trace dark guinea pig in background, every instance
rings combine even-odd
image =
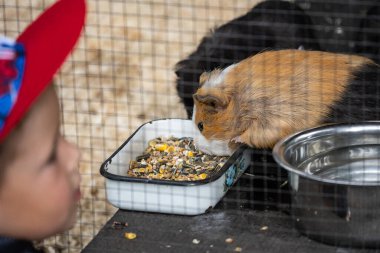
[[[318,50],[363,55],[380,64],[380,3],[376,0],[369,0],[363,3],[359,0],[353,0],[349,3],[345,0],[328,0],[324,1],[316,0],[297,0],[293,3],[287,1],[271,0],[259,3],[247,13],[220,26],[209,32],[201,41],[196,50],[187,57],[176,64],[175,71],[177,78],[177,92],[186,110],[189,119],[191,118],[194,103],[192,96],[199,86],[199,78],[202,72],[225,67],[265,50],[292,49]]]
[[[232,64],[240,61],[259,52],[270,49],[294,49],[303,48],[307,50],[319,50],[320,48],[315,37],[310,17],[305,14],[303,10],[293,3],[281,1],[266,1],[258,4],[246,14],[233,20],[217,28],[212,31],[202,39],[197,49],[185,59],[177,63],[175,72],[177,76],[177,91],[182,103],[184,104],[188,117],[191,118],[194,103],[193,99],[193,95],[199,87],[199,78],[202,73],[206,71],[211,71],[217,68],[224,68]]]

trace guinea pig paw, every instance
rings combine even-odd
[[[240,136],[237,136],[233,138],[232,137],[231,142],[240,143],[244,143],[241,138]]]

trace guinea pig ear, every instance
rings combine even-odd
[[[224,95],[220,96],[222,94],[208,94],[204,95],[194,94],[193,96],[194,100],[195,100],[202,104],[206,106],[206,110],[212,113],[215,113],[226,108],[227,104],[227,101]]]
[[[204,83],[210,78],[211,72],[204,72],[200,75],[199,79],[199,83],[200,87],[203,86]]]

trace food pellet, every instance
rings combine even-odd
[[[128,239],[132,240],[136,238],[138,236],[134,233],[130,232],[126,232],[124,235],[125,238]]]
[[[197,239],[193,239],[192,243],[195,244],[199,244],[200,242],[201,241]]]
[[[177,138],[175,137],[159,137],[149,141],[148,146],[142,155],[136,157],[136,159],[131,161],[129,165],[128,176],[152,179],[187,181],[203,180],[210,177],[221,169],[227,160],[228,156],[214,156],[206,154],[196,149],[192,138],[188,137]]]
[[[233,250],[236,252],[242,252],[242,248],[241,247],[237,247]]]
[[[232,243],[233,241],[233,239],[231,238],[226,238],[225,241],[227,243]]]

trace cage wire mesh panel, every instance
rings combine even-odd
[[[82,198],[75,227],[66,233],[48,239],[41,243],[49,252],[79,252],[88,244],[117,209],[110,202],[117,206],[134,199],[139,203],[130,203],[129,209],[155,211],[147,208],[157,203],[158,211],[170,212],[190,195],[198,200],[216,198],[204,193],[226,190],[217,186],[204,190],[181,185],[141,184],[125,186],[118,182],[111,187],[112,195],[111,202],[107,197],[104,177],[99,174],[99,168],[110,156],[117,155],[108,169],[116,173],[126,174],[129,167],[129,161],[143,151],[152,136],[176,134],[180,137],[193,134],[189,123],[171,124],[146,130],[148,135],[132,134],[147,122],[165,118],[187,119],[193,112],[193,94],[197,91],[200,73],[218,68],[224,68],[257,53],[278,49],[317,50],[363,55],[379,62],[379,4],[375,1],[286,1],[274,4],[270,1],[251,11],[260,1],[255,0],[247,1],[191,1],[161,0],[147,1],[89,0],[86,27],[76,48],[56,76],[55,81],[62,107],[62,131],[69,140],[78,144],[82,152],[80,165]],[[245,172],[221,200],[216,200],[216,208],[242,210],[276,210],[290,215],[291,210],[288,173],[274,162],[270,149],[249,149],[249,155],[243,155],[250,164]],[[0,33],[14,38],[44,9],[51,4],[52,0],[23,1],[19,0],[14,2],[0,0],[2,22],[0,26]],[[352,104],[353,119],[365,119],[363,95],[356,95],[360,104]],[[341,188],[328,188],[328,196],[341,196]],[[379,83],[378,74],[369,72],[362,77],[372,76],[372,82]],[[339,215],[349,223],[350,213],[345,209]],[[304,197],[316,196],[306,185]],[[270,212],[268,218],[281,219],[285,216]],[[324,222],[312,212],[309,220]],[[126,196],[121,196],[123,187],[131,187]],[[341,205],[333,198],[329,198],[331,206]],[[212,39],[201,40],[210,34],[210,28],[214,31]],[[376,88],[371,99],[375,102],[379,93]],[[339,113],[332,116],[333,121],[340,121]],[[156,232],[164,234],[165,227],[159,227]],[[196,208],[199,202],[184,205]],[[289,231],[288,227],[275,227],[280,230]],[[376,113],[378,108],[376,102],[372,111]],[[265,96],[274,96],[280,90]],[[340,113],[342,106],[335,106]],[[377,218],[372,216],[375,226]],[[147,196],[158,193],[154,198]],[[128,143],[122,147],[130,136]]]

